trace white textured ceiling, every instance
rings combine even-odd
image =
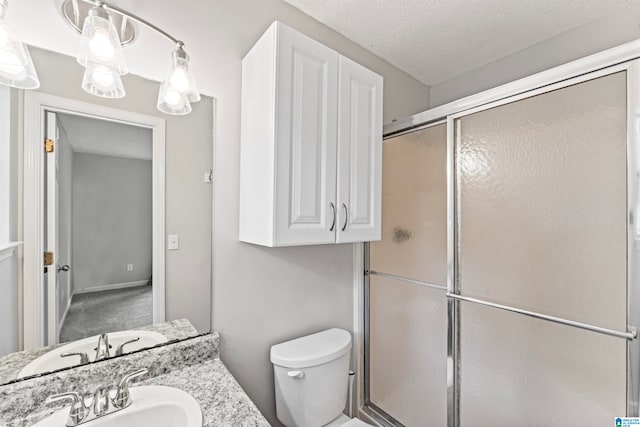
[[[640,0],[283,0],[320,21],[428,85],[440,83],[616,11],[625,6]],[[217,89],[208,75],[220,76],[223,71],[215,60],[226,55],[237,55],[233,49],[255,41],[258,35],[252,30],[240,31],[244,21],[251,21],[253,29],[260,20],[250,15],[264,13],[269,1],[263,6],[260,0],[109,0],[147,19],[184,41],[193,61],[202,93],[215,96]],[[69,55],[75,55],[78,44],[78,35],[71,31],[61,17],[61,0],[9,0],[8,19],[26,43]],[[127,61],[133,73],[156,80],[162,80],[173,45],[158,35],[137,25],[139,35],[135,43],[126,48]],[[247,16],[238,16],[236,3],[240,3]],[[286,23],[291,16],[279,12],[275,15]]]
[[[434,85],[460,75],[614,12],[619,8],[638,0],[284,0],[302,11],[330,27],[391,63],[427,85]]]
[[[60,134],[66,135],[73,152],[94,154],[128,158],[146,160],[152,160],[152,131],[147,128],[69,114],[57,113]]]

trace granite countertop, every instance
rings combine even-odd
[[[204,427],[223,426],[260,426],[268,427],[270,425],[225,366],[220,359],[216,358],[199,364],[170,372],[138,383],[142,385],[161,385],[174,387],[190,393],[199,403],[203,413]]]
[[[132,387],[139,385],[158,385],[174,387],[189,393],[200,405],[203,415],[203,427],[266,427],[270,425],[225,366],[220,359],[216,358],[191,366],[174,370],[168,373],[136,382]],[[59,408],[49,408],[8,424],[7,427],[18,427],[31,426],[61,409]]]
[[[62,343],[45,347],[13,353],[0,357],[0,384],[4,384],[16,380],[19,372],[28,364],[39,357],[55,349],[69,343]],[[168,341],[179,340],[195,336],[199,333],[187,319],[181,319],[168,322],[141,327],[132,328],[131,330],[140,330],[151,331],[160,333],[166,337]]]
[[[204,427],[269,426],[269,424],[219,358],[219,336],[216,332],[189,339],[82,366],[0,386],[0,426],[11,427],[25,427],[32,426],[53,413],[65,408],[66,402],[45,403],[46,397],[52,394],[68,391],[76,391],[83,394],[90,393],[98,387],[115,386],[124,375],[142,368],[149,368],[149,374],[131,385],[160,385],[178,388],[190,394],[199,404],[203,412]]]

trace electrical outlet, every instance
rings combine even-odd
[[[133,265],[134,264],[127,264],[127,272],[128,270],[130,272],[134,270]]]

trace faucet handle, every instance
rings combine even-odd
[[[84,418],[88,415],[89,409],[86,405],[82,396],[76,392],[66,392],[64,393],[56,394],[48,396],[45,402],[46,404],[64,400],[72,400],[67,422],[67,426],[76,426],[81,423]]]
[[[140,340],[140,336],[136,338],[132,339],[121,344],[116,348],[116,352],[115,355],[118,356],[122,355],[124,352],[124,351],[123,347],[128,344],[130,344],[136,342]]]
[[[148,373],[148,369],[140,369],[140,370],[130,373],[124,376],[120,382],[117,388],[116,394],[113,400],[113,404],[117,407],[121,409],[128,407],[132,403],[131,401],[129,389],[129,382],[133,379],[140,376],[144,375]]]
[[[87,364],[89,361],[87,353],[83,352],[67,352],[65,353],[61,353],[60,356],[62,358],[74,356],[80,356],[80,364]]]

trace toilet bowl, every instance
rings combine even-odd
[[[271,361],[274,366],[274,372],[277,416],[280,421],[288,427],[362,427],[370,425],[357,419],[351,419],[343,414],[347,398],[350,352],[352,345],[350,332],[336,328],[335,328],[274,345],[271,349]]]

